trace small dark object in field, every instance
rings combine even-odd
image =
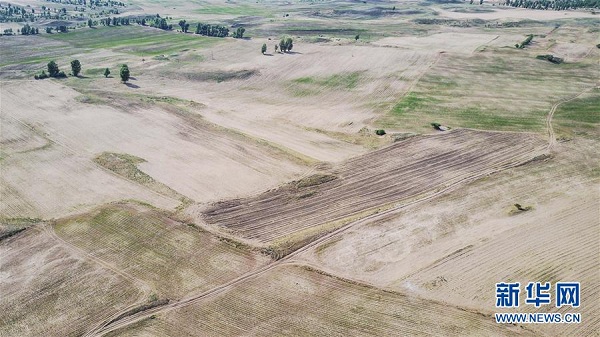
[[[381,136],[385,135],[386,134],[385,130],[381,129],[377,129],[376,131],[375,129],[375,134]]]
[[[432,123],[431,124],[431,125],[434,129],[442,131],[441,130],[441,124],[439,123],[434,122]]]
[[[513,205],[515,206],[517,210],[522,211],[527,211],[531,210],[531,206],[528,206],[524,207],[517,203]]]
[[[562,58],[556,57],[550,54],[545,54],[547,55],[540,55],[536,56],[537,59],[546,60],[553,63],[558,64],[562,63],[564,61]]]

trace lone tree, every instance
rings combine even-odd
[[[265,54],[267,50],[267,46],[266,43],[262,45],[261,50],[261,51],[263,55]]]
[[[55,61],[50,61],[47,65],[48,71],[48,75],[51,77],[57,77],[58,73],[59,75],[59,70],[58,66]]]
[[[88,19],[87,26],[91,28],[93,26],[93,22],[92,19]]]
[[[355,41],[357,41],[360,37],[358,34],[355,36]]]
[[[106,79],[110,74],[110,72],[109,68],[106,68],[104,72],[104,75]]]
[[[125,64],[121,66],[120,73],[121,80],[124,84],[125,83],[129,80],[130,76],[130,71],[127,65]]]
[[[79,60],[75,60],[71,61],[71,68],[73,76],[78,76],[81,70],[81,64]]]

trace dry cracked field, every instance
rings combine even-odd
[[[598,16],[592,9],[544,10],[514,8],[496,0],[477,4],[459,1],[141,1],[97,5],[27,0],[0,3],[0,56],[0,308],[0,336],[597,336],[600,329],[600,44]],[[524,304],[527,282],[575,282],[581,282],[580,307]],[[582,314],[578,324],[497,323],[494,313]],[[520,307],[496,308],[495,284],[502,282],[521,282]],[[228,27],[229,38],[194,35],[197,22]],[[33,79],[54,59],[67,78]],[[40,35],[7,35],[25,26],[15,17],[25,15]],[[282,37],[293,37],[293,49],[285,53],[275,49]],[[173,27],[172,31],[150,27],[157,14]],[[71,76],[69,63],[76,58],[82,65],[80,76]],[[122,63],[132,71],[126,84],[119,80]],[[99,23],[106,15],[118,18],[119,26]],[[239,26],[245,28],[244,38],[230,37]],[[187,34],[180,32],[180,19],[191,24]],[[73,28],[62,34],[55,29],[63,24]],[[552,63],[546,55],[562,58],[562,63]],[[25,14],[14,14],[13,8],[23,6]],[[147,18],[145,27],[135,22]]]

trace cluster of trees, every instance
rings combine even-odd
[[[63,33],[67,33],[69,28],[69,27],[62,25],[54,28],[52,27],[46,27],[45,30],[47,34],[52,34],[53,30],[56,30],[56,32]],[[73,29],[75,28],[70,28]]]
[[[293,42],[292,38],[288,37],[286,38],[282,38],[279,43],[279,50],[284,53],[292,50],[293,46]]]
[[[180,20],[178,24],[180,27],[182,31],[182,32],[187,33],[189,29],[190,24],[185,21],[187,20]]]
[[[156,16],[149,16],[138,18],[134,21],[138,24],[144,26],[148,26],[161,29],[164,30],[172,30],[173,26],[171,26],[173,25],[168,23],[166,18],[162,18],[159,14],[156,14]]]
[[[62,71],[60,71],[58,66],[55,61],[51,61],[47,64],[47,68],[48,72],[47,74],[43,69],[42,72],[38,75],[39,74],[34,75],[35,80],[36,79],[44,79],[49,77],[58,78],[63,78],[67,77],[65,73]]]
[[[8,3],[6,7],[5,7],[0,4],[0,22],[25,22],[29,21],[34,22],[35,20],[35,11],[36,10],[32,9],[28,12],[24,7],[20,7],[12,5],[13,4]]]
[[[533,34],[529,34],[525,40],[519,44],[520,43],[515,44],[515,47],[519,49],[523,49],[526,46],[530,44],[533,38]]]
[[[202,36],[219,37],[227,37],[229,34],[229,30],[227,27],[219,25],[214,25],[198,23],[196,27],[195,34],[204,35]]]
[[[129,18],[121,17],[122,18],[113,17],[112,19],[109,17],[100,20],[100,24],[104,26],[109,26],[130,25],[130,21]],[[94,24],[90,18],[88,21],[88,27],[92,27]]]
[[[243,38],[244,32],[245,32],[245,28],[241,27],[238,27],[236,31],[234,32],[232,36],[235,38]]]
[[[119,6],[123,7],[126,6],[125,3],[119,1],[105,0],[68,0],[45,0],[48,2],[65,4],[85,6],[94,7],[115,7]]]
[[[56,62],[51,60],[47,65],[47,73],[43,69],[40,74],[33,75],[36,80],[43,79],[51,77],[56,78],[64,78],[68,76],[64,72],[60,70]],[[76,60],[71,61],[71,74],[76,77],[81,73],[82,66],[80,61],[76,59]],[[122,82],[125,83],[130,79],[130,71],[127,65],[123,64],[121,67],[119,74]],[[107,78],[111,73],[109,68],[105,68],[103,75]]]
[[[32,35],[39,34],[39,29],[37,28],[32,27],[27,24],[25,24],[20,30],[21,35]]]
[[[557,10],[562,10],[582,8],[600,8],[600,0],[506,0],[506,5],[508,6],[525,8],[546,10],[550,9]]]
[[[27,7],[20,7],[9,3],[5,5],[0,4],[0,22],[34,22],[40,19],[61,20],[71,20],[75,19],[80,20],[84,17],[84,13],[87,5],[92,9],[99,7],[108,9],[102,9],[100,13],[89,14],[88,17],[98,17],[107,15],[120,13],[118,7],[126,7],[125,3],[120,1],[104,0],[92,0],[88,2],[87,0],[47,0],[45,1],[61,4],[75,5],[74,10],[72,7],[71,14],[67,13],[67,8],[63,7],[61,8],[45,6],[41,6],[39,9]]]

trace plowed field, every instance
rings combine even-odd
[[[218,203],[204,211],[206,222],[226,227],[244,237],[266,242],[280,239],[290,235],[310,235],[322,230],[326,231],[338,225],[387,207],[394,203],[409,200],[442,190],[457,183],[484,175],[502,167],[507,167],[532,159],[544,144],[542,140],[528,134],[481,132],[464,129],[431,136],[417,137],[396,143],[388,147],[348,161],[330,173],[338,178],[318,184],[319,178],[301,180],[251,198],[234,200]]]

